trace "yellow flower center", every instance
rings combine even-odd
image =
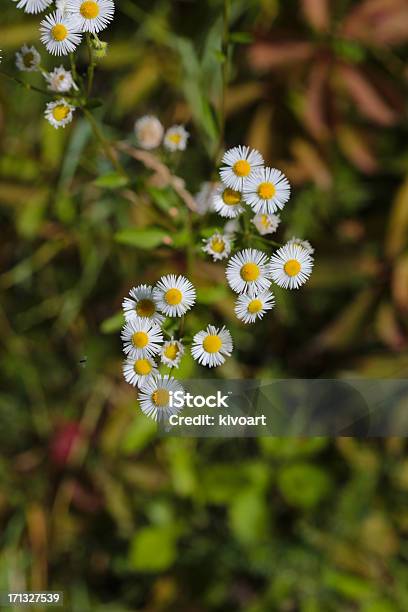
[[[31,52],[27,52],[23,57],[23,62],[26,67],[29,68],[34,64],[34,54]]]
[[[152,400],[157,407],[164,407],[168,405],[170,397],[169,392],[165,389],[161,388],[163,389],[157,389],[152,395]]]
[[[164,353],[165,357],[171,360],[175,360],[179,352],[179,348],[177,344],[170,344],[165,348]]]
[[[276,192],[276,188],[275,187],[272,183],[268,182],[264,182],[259,185],[258,190],[258,194],[261,199],[267,200],[271,199],[275,196]]]
[[[134,371],[138,374],[144,376],[150,374],[152,370],[152,366],[150,362],[146,359],[140,359],[135,361],[134,366]]]
[[[62,105],[58,105],[53,108],[52,113],[55,120],[59,122],[67,118],[68,114],[69,114],[70,110],[67,106]]]
[[[55,25],[54,25],[51,31],[52,36],[54,40],[59,42],[64,41],[68,34],[68,31],[65,25],[61,24],[57,24]]]
[[[237,206],[241,201],[241,195],[239,192],[229,188],[227,188],[223,191],[222,198],[224,203],[229,206]]]
[[[137,304],[135,309],[138,316],[143,317],[150,317],[154,314],[156,310],[155,305],[153,301],[148,299],[141,299]]]
[[[284,270],[287,275],[292,277],[297,275],[300,271],[301,269],[301,265],[297,260],[293,259],[291,259],[286,262],[284,266]]]
[[[267,215],[263,214],[261,217],[260,222],[263,227],[268,228],[270,225],[270,221]]]
[[[218,352],[221,348],[222,346],[222,342],[219,336],[217,335],[209,335],[204,339],[203,344],[203,346],[204,350],[208,353],[214,353]]]
[[[248,307],[247,309],[249,313],[254,314],[258,313],[262,310],[263,306],[262,302],[258,299],[254,299],[249,302]]]
[[[148,344],[149,340],[147,333],[140,331],[139,332],[135,332],[132,337],[132,344],[137,348],[141,349],[145,347]]]
[[[221,253],[224,252],[225,248],[225,244],[223,240],[219,238],[216,238],[212,240],[211,245],[212,250],[217,253]]]
[[[179,289],[175,288],[172,288],[167,291],[165,295],[165,301],[170,305],[178,305],[182,300],[182,293]]]
[[[173,133],[169,135],[168,138],[171,142],[177,145],[180,143],[181,139],[181,135],[178,133]]]
[[[260,274],[260,270],[258,266],[254,263],[247,263],[242,266],[240,273],[242,279],[247,282],[253,281],[257,280]]]
[[[91,0],[87,0],[82,3],[80,8],[80,12],[83,17],[87,19],[92,19],[96,18],[99,14],[100,10],[99,6],[96,1]]]
[[[247,160],[239,160],[234,164],[233,169],[234,173],[239,177],[246,177],[250,174],[251,170],[251,166]]]

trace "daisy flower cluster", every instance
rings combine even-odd
[[[18,8],[29,14],[37,14],[45,11],[49,11],[40,22],[39,27],[40,39],[48,53],[57,57],[66,56],[73,53],[80,44],[85,36],[94,58],[102,57],[106,51],[106,44],[99,39],[98,33],[108,27],[114,16],[115,5],[113,0],[55,0],[22,0],[13,0]],[[64,127],[71,122],[76,109],[75,100],[80,98],[80,89],[71,70],[66,70],[62,64],[49,72],[42,69],[40,52],[33,46],[24,45],[16,55],[16,66],[20,71],[29,72],[40,72],[43,76],[49,91],[56,94],[56,98],[48,103],[44,113],[45,117],[54,128]]]
[[[275,299],[271,289],[273,283],[285,289],[297,289],[307,281],[312,271],[314,251],[309,242],[293,238],[279,248],[271,255],[256,248],[242,248],[231,255],[234,241],[251,242],[251,232],[245,225],[245,221],[251,213],[255,213],[249,222],[257,231],[259,238],[254,241],[262,240],[269,246],[268,240],[261,237],[276,232],[281,221],[278,212],[282,210],[289,200],[291,191],[289,181],[279,169],[266,167],[261,154],[257,151],[246,146],[239,146],[231,149],[224,154],[220,171],[221,184],[217,185],[206,183],[199,195],[202,199],[206,198],[206,207],[202,205],[203,212],[212,210],[229,221],[222,232],[217,231],[204,240],[203,251],[212,256],[214,261],[228,259],[226,270],[226,279],[232,290],[238,294],[235,306],[236,317],[245,323],[253,323],[274,307]],[[239,219],[243,219],[241,237]],[[235,224],[231,229],[227,228],[230,223]]]
[[[123,302],[123,312],[126,321],[121,333],[124,352],[126,356],[123,366],[124,379],[134,387],[138,387],[140,406],[145,415],[160,421],[174,412],[170,404],[170,393],[182,388],[179,382],[171,375],[162,375],[159,370],[162,365],[172,369],[178,368],[187,348],[187,339],[182,337],[181,330],[178,338],[166,331],[171,319],[180,319],[179,331],[184,327],[183,318],[196,302],[196,290],[190,281],[183,276],[171,274],[162,277],[155,286],[141,285],[133,288]],[[211,368],[222,365],[232,352],[233,346],[231,334],[225,327],[219,328],[209,324],[206,329],[200,331],[194,335],[190,348],[193,358],[200,364]]]
[[[182,151],[186,150],[189,134],[183,125],[173,125],[166,130],[158,118],[152,115],[146,115],[137,120],[134,127],[137,141],[139,146],[146,150],[153,150],[163,145],[169,152]]]

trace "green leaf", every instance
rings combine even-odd
[[[330,481],[325,471],[313,465],[305,463],[284,466],[281,470],[278,477],[278,485],[283,496],[289,504],[298,507],[308,509],[314,507],[327,495],[330,490]]]
[[[219,50],[215,50],[214,53],[214,55],[218,62],[221,64],[225,63],[226,59],[226,55],[221,51]]]
[[[138,415],[127,429],[121,442],[121,448],[124,454],[132,454],[140,451],[156,436],[157,430],[157,424],[152,420],[147,418],[143,415]]]
[[[164,239],[168,234],[160,228],[141,229],[137,228],[129,228],[120,231],[115,234],[115,241],[121,244],[137,247],[137,248],[150,250],[162,244]]]
[[[95,185],[102,188],[113,189],[118,189],[127,186],[128,182],[127,178],[120,174],[121,173],[112,172],[99,177],[94,182]]]
[[[101,332],[105,334],[110,334],[116,332],[121,329],[124,324],[125,320],[122,312],[119,312],[114,315],[108,318],[103,321],[100,327]]]
[[[230,523],[231,527],[238,539],[245,543],[251,543],[261,541],[268,532],[268,509],[263,496],[256,488],[249,488],[242,491],[232,498],[229,515]]]
[[[249,44],[253,42],[253,37],[250,33],[246,32],[234,32],[229,34],[229,41],[233,43],[244,44]]]
[[[369,581],[348,573],[336,571],[331,569],[327,569],[324,575],[323,582],[325,587],[331,589],[347,598],[358,601],[365,600],[375,595],[375,587]]]
[[[157,572],[166,570],[172,565],[176,557],[176,535],[172,530],[167,527],[147,527],[140,530],[134,537],[131,543],[129,555],[129,562],[132,568],[138,571],[145,572]]]
[[[223,285],[217,285],[219,286],[207,287],[202,287],[197,289],[197,303],[208,305],[216,303],[224,300],[228,292],[226,287]]]

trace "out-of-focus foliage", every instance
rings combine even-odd
[[[305,440],[157,440],[155,425],[139,413],[135,392],[121,377],[120,303],[132,284],[155,281],[162,273],[186,270],[186,249],[194,250],[193,282],[198,286],[200,305],[190,322],[192,332],[212,321],[228,322],[237,348],[231,360],[216,374],[223,377],[335,376],[405,377],[407,372],[408,294],[407,69],[408,10],[405,0],[326,1],[233,0],[230,27],[233,50],[226,102],[226,144],[247,143],[260,149],[270,164],[285,169],[295,189],[282,215],[287,234],[309,238],[316,250],[316,265],[310,283],[297,293],[277,292],[278,309],[253,330],[234,320],[232,295],[225,288],[223,265],[208,263],[185,229],[186,204],[175,189],[142,163],[122,155],[131,183],[114,172],[82,117],[66,130],[54,131],[42,118],[44,99],[2,78],[0,94],[0,213],[1,217],[0,282],[1,389],[0,394],[0,589],[65,590],[68,609],[75,612],[151,610],[339,611],[398,612],[407,610],[408,465],[403,441]],[[189,150],[172,169],[192,193],[213,176],[219,145],[218,114],[222,65],[222,1],[118,0],[115,22],[108,32],[109,52],[97,69],[96,91],[105,103],[98,116],[109,139],[131,141],[134,119],[155,112],[166,125],[185,121],[192,134]],[[14,53],[23,42],[36,43],[38,18],[25,15],[9,0],[3,1],[0,27],[3,68],[12,73]],[[197,235],[220,220],[196,218],[194,224]],[[186,358],[180,376],[198,375],[193,362]]]

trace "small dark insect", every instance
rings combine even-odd
[[[87,362],[87,357],[85,356],[80,359],[79,364],[83,367],[85,367]]]

